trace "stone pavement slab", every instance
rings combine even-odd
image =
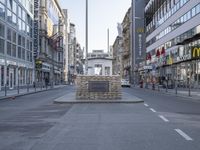
[[[145,101],[135,96],[128,94],[130,93],[122,92],[122,99],[112,100],[86,100],[88,99],[84,100],[76,100],[75,92],[70,92],[72,93],[68,93],[63,96],[59,98],[54,100],[54,103],[142,103]]]

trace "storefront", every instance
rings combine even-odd
[[[23,86],[27,86],[27,84],[33,84],[34,76],[34,70],[32,65],[26,63],[26,64],[22,62],[18,62],[14,60],[9,60],[5,61],[5,59],[0,59],[0,90],[4,90],[6,88],[12,90],[12,89],[16,89],[18,85],[21,87]]]

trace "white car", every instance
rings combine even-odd
[[[130,83],[128,79],[121,79],[121,86],[124,87],[129,87],[130,88],[131,87]]]

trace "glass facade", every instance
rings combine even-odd
[[[14,89],[18,85],[23,86],[27,84],[27,83],[32,84],[34,74],[33,69],[34,65],[33,56],[33,36],[32,38],[33,32],[33,8],[34,0],[0,0],[0,56],[1,84],[0,89],[4,89],[5,84],[7,84],[7,88]]]
[[[182,25],[186,22],[188,21],[200,13],[200,4],[198,4],[189,11],[180,17],[173,23],[157,35],[154,37],[148,42],[147,41],[147,46],[148,46],[154,43],[163,37],[168,34]]]
[[[177,80],[178,86],[184,88],[189,86],[189,85],[193,88],[200,88],[200,58],[199,54],[200,48],[200,20],[195,20],[195,26],[191,29],[184,28],[184,33],[178,33],[176,29],[180,28],[183,25],[187,23],[193,23],[192,19],[200,14],[200,4],[196,3],[192,3],[194,4],[189,6],[191,9],[178,17],[174,22],[167,27],[161,32],[159,33],[146,43],[147,49],[153,44],[158,46],[154,49],[149,49],[148,53],[147,64],[154,66],[154,70],[150,71],[148,75],[152,78],[156,78],[159,84],[166,84],[168,81],[169,87],[167,88],[174,88]],[[176,4],[174,0],[168,0],[161,5],[158,9],[153,16],[158,16],[157,22],[154,22],[154,27],[148,26],[148,35],[149,35],[165,22],[167,19],[173,15],[185,5],[190,0],[179,0]],[[162,38],[170,33],[174,33],[172,34],[177,36],[169,38],[171,37]],[[197,50],[195,59],[193,55],[195,55],[193,51],[194,46]],[[170,6],[168,10],[168,2]],[[168,11],[169,15],[166,15]],[[169,3],[170,1],[174,4]],[[162,11],[159,13],[157,12]]]

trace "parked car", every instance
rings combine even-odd
[[[129,87],[130,89],[131,85],[128,79],[121,79],[121,86],[124,87]]]

